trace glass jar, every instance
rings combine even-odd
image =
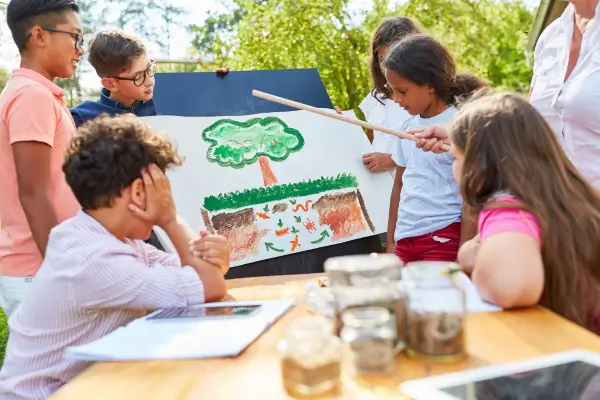
[[[324,268],[328,276],[330,286],[335,300],[336,332],[340,334],[342,327],[342,314],[344,310],[359,307],[384,307],[388,309],[390,314],[390,319],[389,323],[393,330],[396,337],[395,342],[395,348],[396,354],[404,349],[406,336],[405,321],[405,307],[406,297],[398,284],[401,280],[402,276],[401,270],[403,265],[400,259],[392,254],[373,254],[369,255],[355,255],[329,258],[324,264]]]
[[[455,361],[462,358],[465,353],[464,320],[466,309],[465,293],[461,286],[457,284],[449,270],[458,268],[457,263],[443,262],[423,262],[407,263],[407,275],[405,285],[408,294],[407,309],[408,332],[407,343],[407,352],[409,356],[429,358],[438,361]]]
[[[340,339],[333,334],[333,323],[324,317],[310,316],[295,321],[287,328],[285,339],[279,343],[278,348],[281,355],[281,361],[282,377],[284,385],[289,394],[293,396],[314,396],[336,391],[339,387],[341,376],[341,365],[342,351]]]
[[[385,374],[393,370],[394,362],[396,333],[390,323],[390,313],[387,308],[379,307],[360,307],[362,308],[347,309],[342,314],[343,326],[341,333],[341,338],[346,345],[352,361],[352,368],[355,374],[361,375],[366,374]]]

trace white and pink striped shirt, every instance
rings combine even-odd
[[[26,297],[9,321],[10,333],[4,364],[0,372],[0,399],[45,399],[63,385],[88,367],[89,363],[64,359],[65,348],[91,342],[144,315],[149,311],[161,308],[185,306],[204,302],[204,287],[193,267],[182,267],[178,257],[160,251],[141,241],[121,241],[111,234],[99,223],[81,210],[77,215],[54,228],[50,235],[45,259]]]

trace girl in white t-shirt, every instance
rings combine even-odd
[[[387,252],[394,252],[406,263],[417,261],[455,261],[461,240],[471,239],[475,234],[470,218],[461,224],[463,211],[458,186],[452,172],[453,157],[448,154],[439,155],[418,150],[414,141],[397,139],[397,149],[393,153],[393,159],[398,166],[390,201]],[[475,77],[463,74],[457,75],[455,62],[451,54],[441,43],[426,35],[410,35],[392,47],[384,60],[386,81],[392,91],[392,98],[413,117],[402,126],[401,131],[449,123],[456,112],[455,105],[461,97],[466,97],[485,84]]]
[[[391,90],[387,87],[385,77],[382,70],[382,62],[392,45],[412,34],[420,33],[419,27],[410,19],[406,17],[385,18],[379,25],[373,35],[371,43],[371,55],[370,66],[373,84],[373,88],[359,106],[365,115],[365,119],[371,123],[399,130],[405,121],[410,118],[409,114],[391,99]],[[367,130],[367,134],[372,143],[373,152],[363,155],[363,164],[372,172],[379,172],[388,171],[394,174],[396,165],[392,159],[391,154],[397,146],[397,139],[393,136],[375,131]]]

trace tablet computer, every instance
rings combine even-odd
[[[158,321],[182,319],[236,319],[252,317],[260,311],[262,305],[258,304],[242,305],[231,305],[206,304],[194,306],[175,308],[169,308],[161,310],[149,316],[146,320],[153,321]]]
[[[412,399],[417,400],[591,400],[600,399],[600,354],[584,350],[573,350],[508,364],[497,365],[404,382],[400,387],[401,391]]]

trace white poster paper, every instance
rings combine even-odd
[[[393,182],[389,173],[370,173],[362,163],[362,155],[372,151],[369,141],[360,127],[304,111],[295,111],[236,117],[192,117],[158,116],[143,118],[151,126],[170,135],[184,159],[184,165],[168,171],[178,212],[194,230],[206,229],[227,237],[232,245],[232,267],[344,242],[381,233],[386,231],[389,206],[389,196]]]

